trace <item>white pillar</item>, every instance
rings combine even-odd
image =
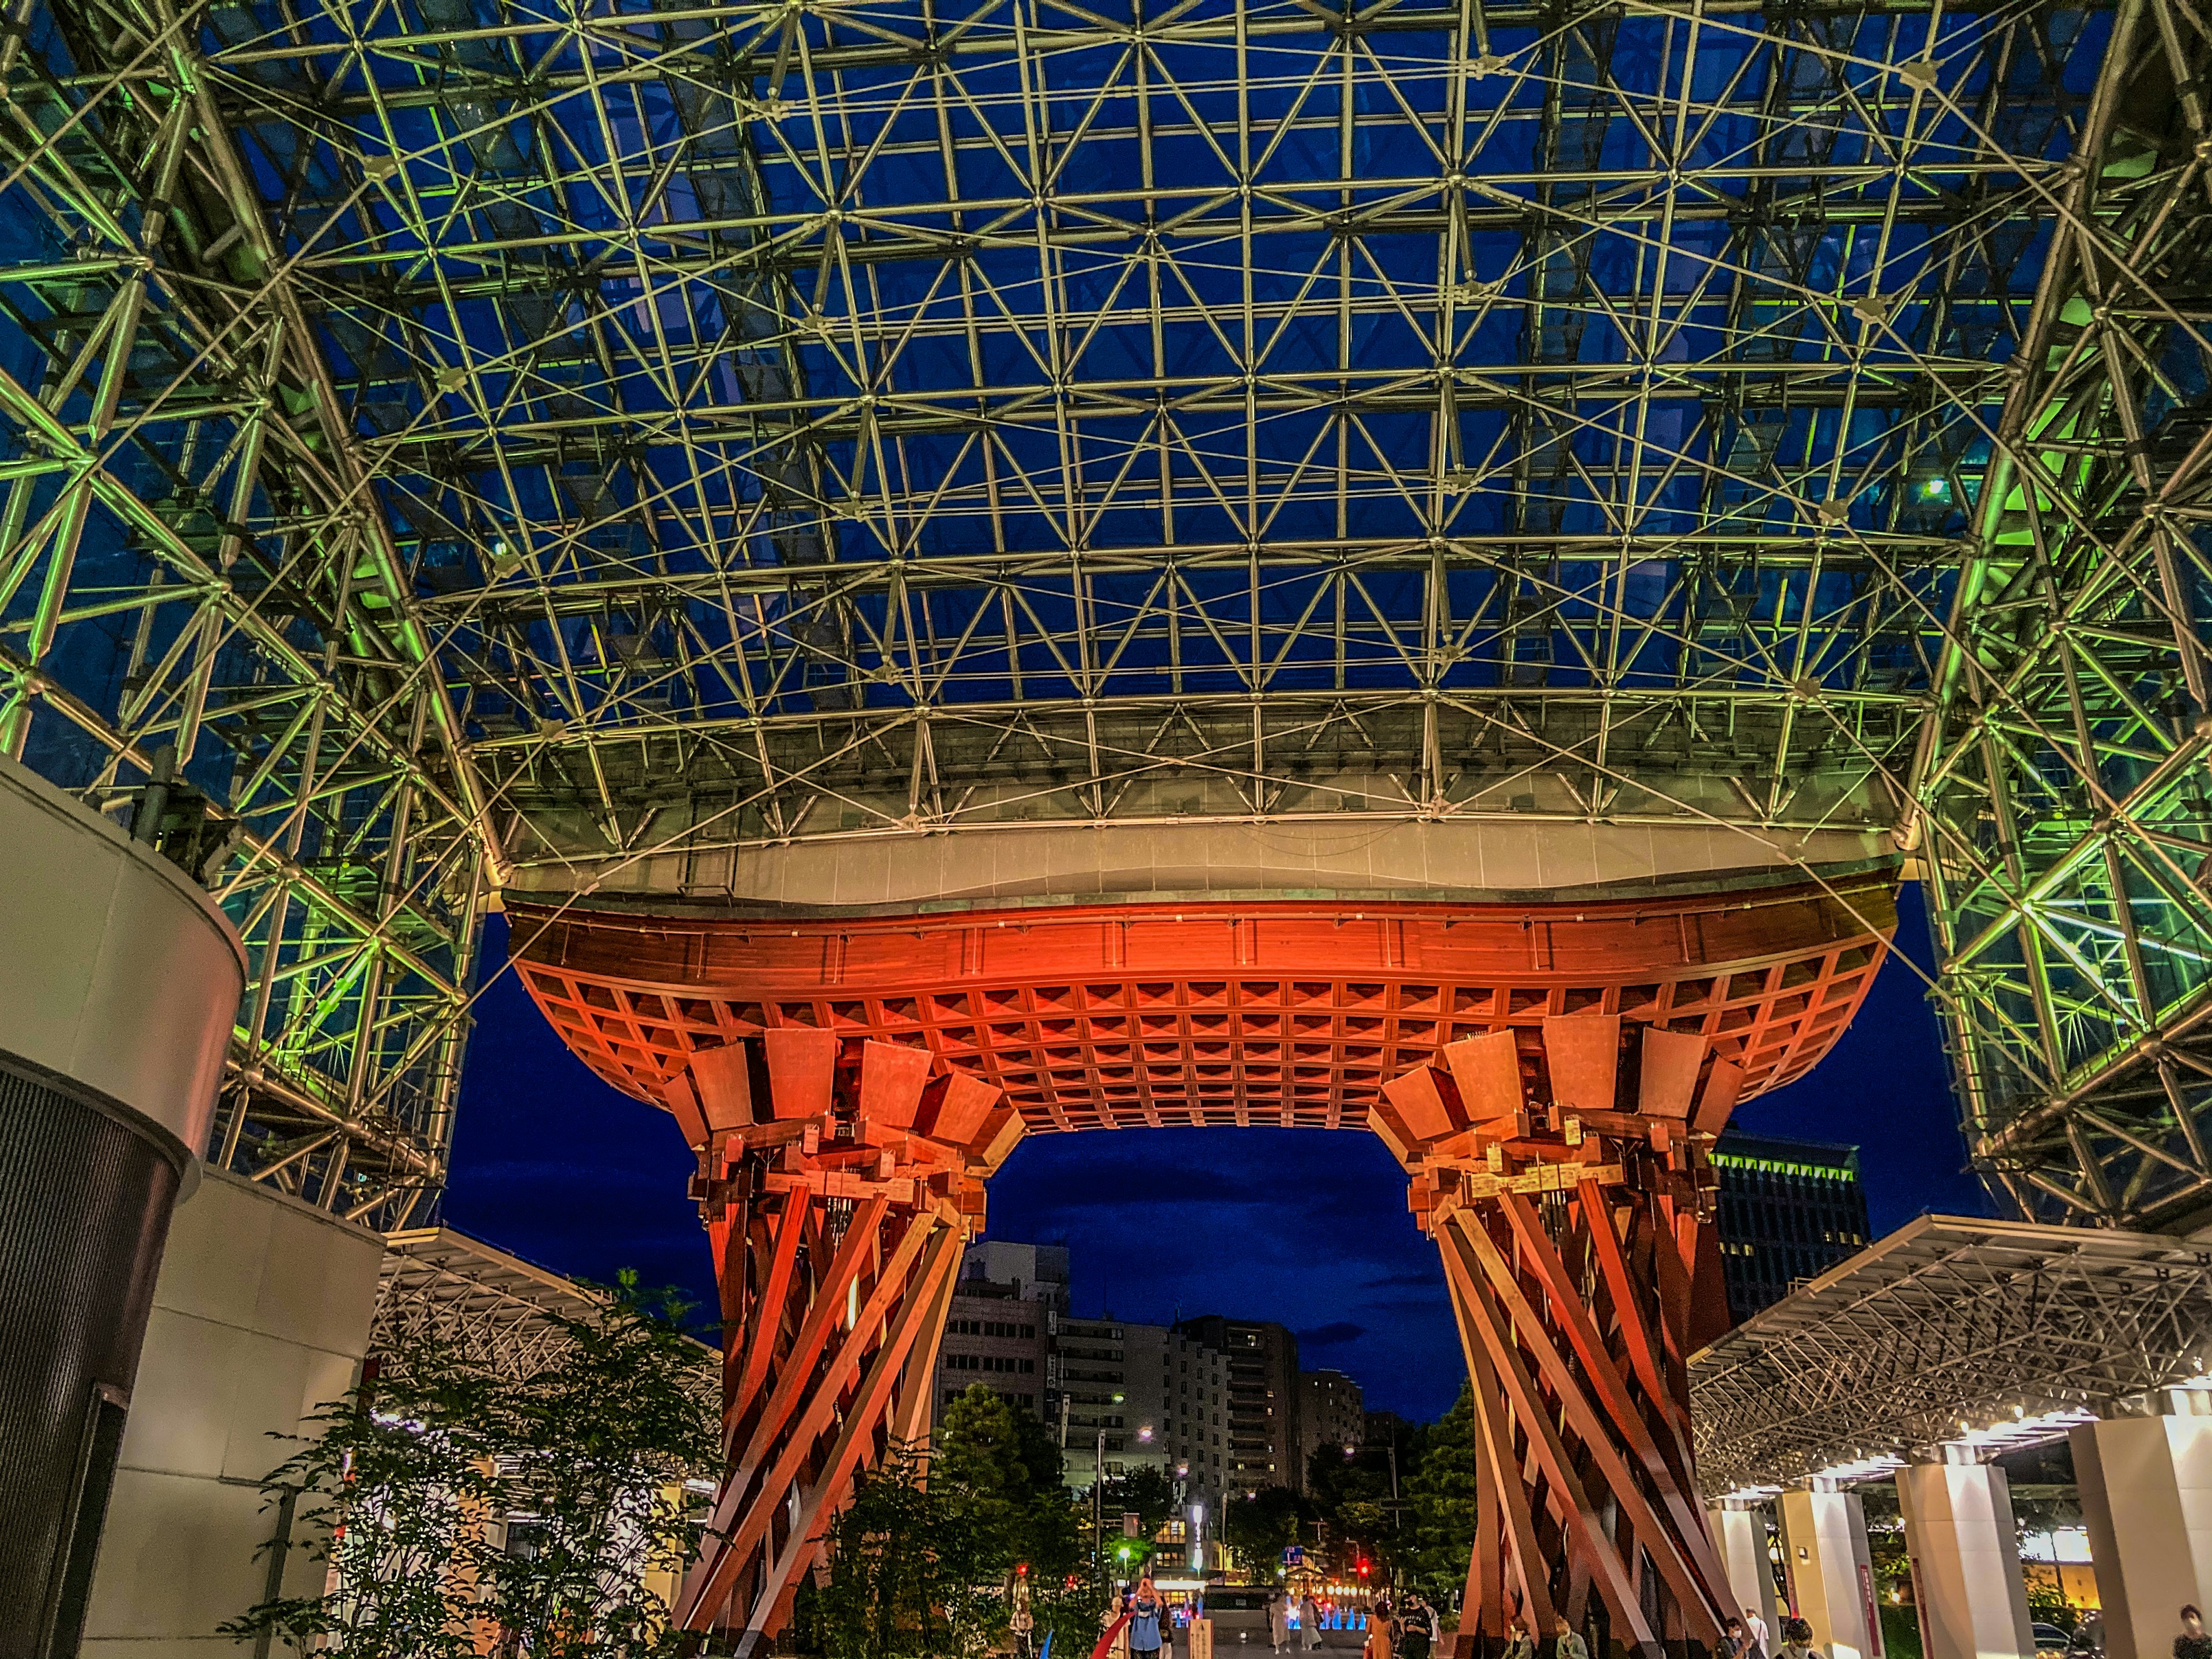
[[[1764,1507],[1739,1499],[1726,1499],[1708,1508],[1709,1524],[1729,1587],[1731,1604],[1725,1611],[1729,1616],[1742,1617],[1748,1610],[1763,1619],[1767,1627],[1769,1651],[1778,1650],[1781,1642],[1779,1619],[1767,1538],[1767,1517]]]
[[[1884,1659],[1862,1504],[1856,1493],[1834,1488],[1832,1483],[1817,1482],[1813,1488],[1783,1492],[1778,1508],[1790,1599],[1795,1614],[1811,1624],[1814,1645],[1832,1659]],[[1778,1649],[1783,1638],[1778,1630],[1774,1639]]]
[[[1969,1461],[1917,1463],[1899,1472],[1897,1484],[1926,1659],[2034,1659],[2035,1650],[2007,1477],[2002,1468]]]
[[[2099,1420],[2071,1430],[2070,1439],[2104,1620],[2107,1659],[2160,1659],[2170,1651],[2182,1604],[2212,1605],[2212,1397],[2200,1390],[2172,1390],[2166,1397],[2175,1415]]]

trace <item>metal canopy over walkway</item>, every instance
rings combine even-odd
[[[711,896],[744,848],[1042,823],[1532,821],[1717,827],[1787,862],[1814,833],[1893,834],[1929,881],[1974,1154],[2024,1208],[2055,1217],[2172,1224],[2206,1203],[2205,563],[2205,35],[2183,6],[1492,5],[906,4],[21,3],[6,40],[0,402],[10,437],[0,553],[0,742],[157,839],[223,896],[255,957],[217,1155],[344,1212],[400,1225],[441,1179],[477,914],[495,887],[574,895],[652,855],[679,863],[663,890]]]
[[[1925,1215],[1791,1293],[1689,1358],[1688,1375],[1700,1477],[1708,1493],[1775,1488],[1837,1469],[1874,1474],[1948,1443],[1999,1447],[2056,1437],[2069,1421],[2112,1413],[2212,1372],[2212,1251],[2160,1236]]]

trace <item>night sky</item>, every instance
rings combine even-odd
[[[1010,1240],[1064,1241],[1071,1247],[1076,1310],[1153,1322],[1209,1312],[1279,1321],[1298,1333],[1304,1367],[1342,1369],[1362,1383],[1368,1404],[1426,1420],[1445,1410],[1459,1388],[1461,1363],[1437,1256],[1406,1211],[1404,1176],[1380,1141],[1365,1132],[1187,1129],[1030,1137],[991,1183],[989,1235]],[[449,1225],[562,1273],[604,1281],[626,1266],[712,1305],[712,1269],[684,1186],[694,1163],[671,1118],[611,1091],[566,1052],[504,964],[505,923],[495,916],[487,942],[477,1028],[469,1052],[444,1217]],[[1964,1165],[1936,1027],[1918,977],[1893,958],[1853,1027],[1811,1077],[1739,1109],[1736,1125],[1761,1133],[1857,1143],[1876,1236],[1925,1211],[1989,1214],[1990,1205]],[[1928,936],[1917,887],[1905,889],[1899,942],[1926,965]]]

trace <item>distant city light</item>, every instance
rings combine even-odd
[[[1948,500],[1949,496],[1949,483],[1946,478],[1937,477],[1927,479],[1920,485],[1920,494],[1923,499],[1932,501]]]

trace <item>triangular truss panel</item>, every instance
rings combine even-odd
[[[2027,1207],[2157,1224],[2186,1220],[2205,1194],[2202,835],[2206,704],[2202,324],[2203,30],[2176,5],[1468,5],[1151,0],[688,5],[563,0],[29,1],[4,52],[0,270],[0,748],[153,832],[224,895],[255,958],[219,1156],[351,1215],[402,1225],[441,1178],[477,911],[497,885],[559,894],[783,842],[908,837],[1023,824],[1521,820],[1706,827],[1787,864],[1817,835],[1902,836],[1933,881],[1976,1156]]]

